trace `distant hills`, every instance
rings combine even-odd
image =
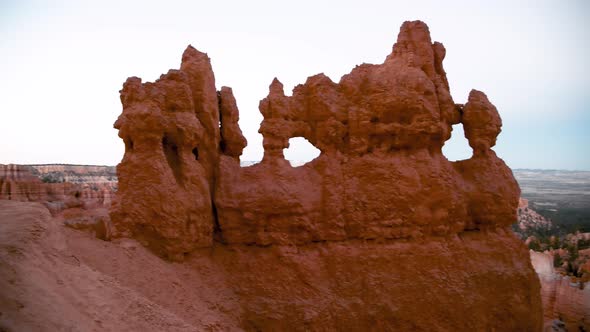
[[[514,169],[513,172],[521,188],[521,196],[529,201],[529,205],[540,214],[549,219],[566,233],[571,233],[578,230],[582,232],[590,232],[590,171],[546,170],[520,169]]]

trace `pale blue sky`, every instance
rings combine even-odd
[[[151,82],[171,68],[178,68],[183,50],[189,43],[211,56],[218,88],[224,85],[234,88],[241,116],[240,123],[249,143],[241,160],[256,160],[262,157],[261,139],[257,132],[261,117],[257,108],[259,100],[266,96],[269,84],[276,75],[288,91],[315,73],[323,72],[336,81],[359,63],[381,63],[390,51],[402,21],[420,19],[429,25],[433,39],[442,42],[448,50],[445,65],[455,102],[464,104],[471,87],[484,91],[500,111],[504,126],[495,151],[513,168],[590,169],[589,61],[590,57],[590,1],[490,1],[485,4],[481,1],[296,1],[22,1],[0,0],[0,106],[2,129],[0,133],[0,163],[54,163],[117,164],[123,155],[123,145],[112,125],[121,111],[118,92],[127,76],[137,76]],[[471,155],[459,129],[443,150],[451,160]]]

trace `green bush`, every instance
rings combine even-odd
[[[563,260],[559,253],[556,253],[554,256],[553,263],[554,267],[561,267],[563,264]]]
[[[52,175],[54,174],[48,173],[50,174],[46,174],[41,177],[41,181],[45,183],[59,183],[64,182],[62,178],[58,176]]]

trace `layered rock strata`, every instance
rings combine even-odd
[[[12,164],[0,165],[0,199],[6,200],[39,202],[43,203],[55,214],[69,207],[82,207],[86,209],[99,208],[109,208],[117,186],[116,176],[108,171],[110,167],[100,166],[60,165],[22,165]]]
[[[547,219],[538,213],[529,206],[529,200],[520,197],[517,213],[518,217],[518,229],[523,232],[531,230],[544,229],[551,229],[553,225],[552,221]]]
[[[443,329],[468,329],[539,330],[542,318],[538,283],[525,248],[506,228],[515,222],[520,191],[511,171],[492,149],[502,126],[499,114],[483,92],[472,90],[465,105],[454,103],[442,62],[446,52],[442,44],[431,41],[428,27],[422,22],[404,22],[393,50],[382,65],[360,64],[337,83],[322,74],[313,76],[287,96],[277,78],[271,83],[269,95],[259,103],[264,118],[259,131],[263,135],[264,157],[261,163],[242,169],[238,161],[246,142],[238,125],[238,110],[231,89],[224,87],[217,92],[209,57],[190,46],[184,51],[180,70],[171,70],[154,83],[144,83],[137,77],[128,78],[121,91],[123,112],[114,124],[125,144],[125,155],[118,166],[119,190],[110,212],[115,236],[134,237],[161,256],[179,261],[197,249],[221,245],[238,250],[246,256],[228,255],[243,262],[259,257],[247,268],[229,259],[224,266],[238,266],[236,279],[248,280],[239,274],[257,268],[269,274],[236,287],[246,295],[244,321],[248,329],[285,328],[285,322],[298,322],[315,330],[322,319],[331,322],[325,328],[342,328],[344,314],[358,311],[358,321],[422,329],[413,300],[404,294],[433,297],[427,320],[449,320]],[[304,137],[322,152],[318,158],[300,167],[291,167],[282,154],[291,137]],[[452,163],[440,152],[445,141],[450,138],[453,125],[461,123],[474,155],[469,159]],[[406,262],[404,256],[420,262],[413,273],[425,278],[416,289],[395,262]],[[317,300],[324,297],[336,302],[324,303],[326,310],[305,311]],[[467,311],[476,318],[468,325],[454,325]],[[304,294],[294,289],[315,280],[320,284]],[[451,261],[466,258],[479,264],[460,267]],[[274,252],[290,252],[283,267]],[[450,312],[444,308],[456,308],[461,314]],[[462,286],[474,283],[467,293]],[[503,298],[497,291],[512,293]],[[382,293],[378,300],[369,295]]]
[[[554,253],[550,252],[540,252],[530,251],[531,261],[539,277],[541,284],[541,296],[543,304],[545,321],[550,322],[555,319],[563,321],[568,331],[584,331],[590,329],[590,286],[575,282],[571,277],[561,275],[554,270]]]

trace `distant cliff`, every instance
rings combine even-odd
[[[44,203],[54,215],[66,208],[76,206],[84,206],[85,208],[106,207],[110,206],[113,195],[118,185],[114,167],[110,166],[64,165],[20,165],[12,164],[0,165],[0,199],[20,201],[28,201]]]
[[[117,182],[116,171],[116,166],[77,165],[59,164],[42,164],[40,165],[26,165],[26,167],[30,167],[32,173],[40,178],[44,182],[59,182],[82,183],[94,183]]]
[[[550,321],[554,319],[558,319],[564,322],[566,328],[570,331],[588,331],[590,328],[590,287],[580,286],[579,282],[574,281],[575,278],[557,273],[554,267],[554,252],[540,252],[530,251],[531,260],[541,282],[541,295],[543,303],[545,320]]]

